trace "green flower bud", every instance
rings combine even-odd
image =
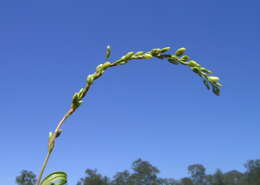
[[[99,64],[96,68],[97,73],[98,72],[103,70],[103,64]]]
[[[166,47],[164,48],[163,48],[159,51],[162,53],[169,51],[171,48],[170,47]]]
[[[138,52],[134,54],[137,56],[141,55],[145,52],[142,51],[138,51]]]
[[[177,64],[175,65],[179,64],[178,61],[179,60],[178,57],[174,56],[176,55],[172,55],[168,58],[168,62],[172,63],[173,64]]]
[[[78,94],[79,99],[82,99],[84,94],[86,90],[85,88],[81,88]]]
[[[151,55],[152,54],[146,53],[141,57],[144,59],[150,59],[154,57]]]
[[[218,87],[222,87],[222,84],[218,82],[216,83],[215,83]]]
[[[103,70],[98,72],[97,72],[93,74],[93,80],[97,79],[98,78],[102,75],[104,71]]]
[[[209,76],[208,79],[210,82],[215,83],[216,83],[220,80],[219,77],[215,76]]]
[[[50,140],[52,136],[52,132],[49,132],[49,136],[48,139]]]
[[[151,50],[151,55],[155,55],[155,56],[160,54],[161,50],[162,49],[156,48]]]
[[[220,89],[217,87],[213,87],[213,89],[212,90],[215,95],[219,96],[220,94]]]
[[[204,78],[203,83],[207,88],[209,91],[210,87],[210,86],[207,80],[206,81]]]
[[[105,56],[107,60],[110,56],[111,54],[111,46],[108,45],[106,49],[106,53]]]
[[[203,72],[208,73],[206,74],[211,74],[213,72],[203,67],[202,67],[199,69]]]
[[[173,55],[172,54],[169,58],[170,60],[175,61],[177,62],[179,59],[177,56]]]
[[[128,63],[126,62],[128,61],[123,61],[118,64],[122,65]]]
[[[189,60],[190,59],[189,56],[185,56],[187,55],[183,56],[182,55],[181,60],[185,62]]]
[[[56,137],[57,138],[61,135],[62,131],[60,128],[57,132]]]
[[[192,60],[186,64],[189,65],[191,67],[199,67],[201,65],[196,62],[197,61]]]
[[[74,93],[73,98],[72,96],[72,101],[75,102],[77,102],[79,98],[78,93]]]
[[[123,55],[122,59],[126,60],[130,59],[133,54],[134,56],[134,52],[128,52],[124,57]]]
[[[186,50],[186,48],[179,48],[175,53],[176,56],[180,56],[183,55]]]
[[[192,71],[198,74],[199,76],[201,72],[200,71],[198,67],[191,67]]]
[[[87,80],[88,83],[91,84],[92,84],[94,80],[94,76],[92,75],[88,75]]]

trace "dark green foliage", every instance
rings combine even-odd
[[[182,178],[180,182],[180,185],[194,185],[193,181],[189,178],[185,177],[186,178]]]
[[[25,170],[22,170],[20,175],[16,177],[16,183],[19,185],[34,185],[36,182],[36,176],[33,172]]]
[[[224,185],[225,184],[224,180],[224,176],[221,170],[218,169],[212,177],[211,182],[209,182],[213,185]]]
[[[80,181],[76,184],[79,185],[110,185],[110,182],[108,177],[104,176],[100,175],[102,174],[97,173],[97,170],[94,170],[88,169],[84,172],[86,173],[86,177],[85,178],[81,178]]]
[[[188,166],[188,170],[191,176],[192,180],[195,185],[202,185],[206,184],[206,170],[204,166],[200,164],[196,164]]]
[[[250,160],[245,164],[246,170],[244,173],[234,170],[223,173],[219,168],[212,174],[207,174],[206,169],[203,165],[199,164],[194,164],[187,167],[190,177],[185,177],[178,180],[171,178],[162,178],[158,176],[160,172],[158,168],[154,166],[150,163],[141,159],[138,159],[132,163],[131,171],[126,170],[117,173],[110,179],[106,176],[100,174],[95,170],[87,169],[85,172],[86,176],[80,179],[77,185],[260,185],[260,160]],[[19,185],[34,185],[36,181],[35,175],[31,171],[22,170],[21,175],[16,178],[16,183]]]
[[[234,170],[231,171],[224,174],[224,179],[225,185],[243,185],[245,184],[244,177],[245,179],[245,175],[242,173],[238,171]]]
[[[260,159],[258,160],[251,160],[247,161],[247,163],[245,165],[246,169],[247,169],[245,181],[246,181],[246,185],[260,185]]]
[[[132,168],[134,172],[131,176],[132,181],[133,179],[134,185],[159,185],[159,180],[157,176],[157,175],[159,172],[159,171],[156,167],[152,166],[149,162],[139,159],[135,161],[134,161],[132,165]]]

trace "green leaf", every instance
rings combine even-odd
[[[65,172],[57,171],[58,172],[54,172],[45,177],[41,182],[40,185],[63,185],[67,183],[67,174]]]

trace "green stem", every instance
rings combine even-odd
[[[55,141],[57,137],[57,135],[61,127],[64,122],[75,110],[71,108],[63,117],[58,124],[53,135],[49,141],[48,152],[45,158],[43,165],[42,165],[40,173],[37,180],[36,185],[40,185],[41,179],[48,162],[50,156],[54,148]],[[50,149],[51,146],[52,146],[54,147]]]
[[[51,154],[51,152],[48,152],[46,156],[43,164],[39,175],[37,180],[36,185],[40,185],[41,179],[44,171],[48,162],[49,158]]]

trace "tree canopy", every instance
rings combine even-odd
[[[160,170],[149,162],[141,159],[138,159],[133,162],[130,170],[125,170],[117,173],[111,178],[108,177],[101,174],[95,169],[85,169],[85,176],[80,179],[76,185],[260,185],[260,159],[247,161],[244,165],[246,169],[245,172],[240,172],[236,170],[232,170],[227,172],[224,172],[218,169],[212,174],[207,174],[206,168],[201,164],[193,164],[188,166],[187,169],[189,175],[188,177],[184,177],[178,180],[173,178],[163,178],[159,177]],[[16,183],[19,185],[34,185],[36,181],[36,177],[34,173],[30,171],[22,170],[20,175],[16,177]]]

